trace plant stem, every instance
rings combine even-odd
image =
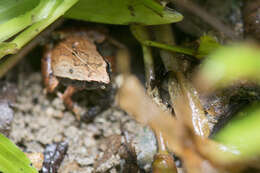
[[[184,65],[180,61],[175,54],[161,50],[161,57],[165,66],[168,71],[172,71],[174,74],[171,75],[168,84],[168,89],[171,99],[172,104],[177,118],[182,119],[182,121],[191,127],[194,131],[197,134],[204,137],[208,137],[210,132],[208,122],[202,106],[200,102],[199,98],[191,84],[186,78],[183,73],[182,66]],[[155,26],[154,28],[156,37],[159,42],[166,42],[167,44],[174,45],[174,37],[170,25],[166,25],[162,26]],[[183,117],[182,107],[186,107],[187,117]],[[177,80],[175,80],[175,75],[176,77]]]
[[[143,52],[143,56],[145,69],[146,85],[146,86],[149,90],[152,88],[151,84],[153,80],[155,80],[154,62],[153,59],[152,52],[151,48],[146,45],[142,44],[143,42],[140,40],[145,40],[150,39],[149,32],[144,26],[136,25],[131,25],[130,28],[133,34],[136,38],[141,44]]]
[[[153,25],[152,30],[155,36],[155,39],[168,45],[174,45],[175,43],[174,37],[171,30],[172,28],[168,25],[161,25],[159,26],[154,26]],[[176,56],[174,52],[170,52],[166,50],[160,50],[160,54],[164,65],[167,71],[172,71],[176,73],[176,72],[180,71],[179,67],[180,61]]]
[[[158,42],[150,40],[149,35],[147,35],[146,31],[141,29],[143,27],[139,25],[131,25],[130,28],[132,32],[135,37],[142,45],[154,47],[159,48],[173,52],[187,54],[187,55],[196,56],[196,52],[197,53],[195,50],[178,46],[169,44],[165,44],[164,42]],[[164,25],[160,25],[158,26],[162,26]]]
[[[163,136],[161,132],[157,130],[155,130],[155,132],[157,139],[158,149],[158,153],[155,155],[153,165],[152,164],[153,172],[156,173],[177,173],[177,169],[174,161],[172,156],[171,155],[167,150],[166,145],[166,141]]]
[[[149,40],[146,40],[142,42],[144,45],[154,47],[159,48],[173,52],[186,54],[187,55],[196,56],[196,51],[192,49],[182,47],[174,45],[175,46],[162,43]]]
[[[144,45],[142,45],[143,55],[144,62],[145,68],[145,72],[146,84],[147,88],[153,87],[151,85],[153,80],[155,80],[154,63],[153,59],[152,54],[151,48]]]

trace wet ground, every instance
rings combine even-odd
[[[75,116],[68,110],[64,106],[61,99],[55,95],[44,95],[41,75],[38,71],[29,74],[23,73],[19,74],[17,85],[18,93],[17,100],[14,104],[14,116],[9,137],[14,142],[26,152],[43,152],[47,144],[51,144],[55,142],[67,142],[69,146],[65,157],[58,172],[63,173],[74,173],[107,172],[123,172],[127,158],[136,154],[138,162],[133,160],[133,165],[137,163],[138,169],[142,168],[149,172],[150,166],[153,156],[156,151],[156,143],[152,132],[147,127],[143,127],[135,122],[130,116],[117,108],[111,107],[96,117],[92,122],[86,123],[82,123],[76,120]],[[134,149],[130,152],[123,152],[129,150],[129,146]],[[124,160],[122,156],[124,154]]]

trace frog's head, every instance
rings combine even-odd
[[[74,37],[69,37],[58,44],[54,49],[52,56],[52,70],[54,75],[58,77],[72,79],[70,80],[75,80],[91,82],[96,82],[108,84],[110,80],[109,74],[107,70],[108,64],[99,53],[96,48],[95,44],[89,40],[85,38],[77,36],[72,36]]]

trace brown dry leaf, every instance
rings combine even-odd
[[[192,129],[194,130],[194,133],[203,137],[208,137],[210,133],[209,123],[207,118],[205,114],[198,95],[196,91],[182,73],[177,73],[177,77],[179,81],[178,83],[173,75],[172,74],[169,80],[169,92],[175,113],[178,120],[180,120]],[[184,113],[185,111],[185,116],[183,115]]]
[[[161,132],[168,143],[168,148],[173,151],[179,156],[181,157],[184,162],[184,165],[188,172],[197,173],[213,173],[221,171],[212,165],[208,160],[204,159],[200,154],[197,149],[197,143],[194,142],[196,138],[201,139],[201,138],[195,136],[192,130],[180,120],[181,121],[176,121],[171,115],[166,112],[162,111],[145,93],[144,89],[136,77],[132,76],[125,76],[117,97],[120,107],[127,111],[129,114],[134,116],[136,120],[143,124],[149,125],[152,129],[157,130]],[[179,109],[182,113],[182,116],[186,116],[187,111],[183,110],[183,107],[181,103]],[[183,102],[185,100],[181,99],[179,103]]]

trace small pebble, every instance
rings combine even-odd
[[[12,109],[10,108],[8,103],[6,102],[0,102],[0,133],[1,133],[7,136],[9,135],[11,129],[11,125],[13,118],[13,114],[14,114]]]
[[[67,152],[68,148],[68,143],[66,142],[62,142],[58,143],[55,143],[47,145],[44,152],[44,160],[43,164],[42,173],[57,173],[58,170],[63,159]]]

